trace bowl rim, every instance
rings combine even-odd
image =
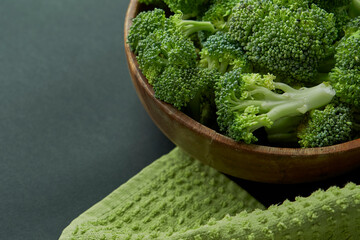
[[[125,20],[124,29],[124,42],[126,53],[130,53],[130,59],[135,65],[138,78],[140,84],[146,92],[148,94],[156,101],[161,109],[168,115],[172,115],[177,122],[186,127],[193,130],[199,134],[205,136],[213,142],[218,142],[238,151],[250,151],[255,153],[282,156],[292,156],[296,155],[297,157],[306,156],[315,156],[326,155],[334,153],[338,154],[342,152],[354,151],[360,148],[360,138],[343,143],[330,146],[310,148],[277,147],[252,144],[248,144],[240,142],[237,142],[229,137],[222,134],[198,122],[174,107],[172,105],[155,98],[153,87],[148,82],[146,78],[142,73],[139,67],[135,54],[132,52],[127,40],[129,29],[132,23],[132,19],[135,17],[139,10],[139,4],[138,0],[130,0]]]

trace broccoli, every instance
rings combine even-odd
[[[168,66],[153,85],[156,99],[157,98],[171,104],[179,109],[184,109],[186,106],[186,111],[191,113],[191,117],[205,124],[212,116],[214,107],[214,92],[213,88],[218,78],[218,74],[216,72],[206,69],[196,67],[190,68],[181,68],[172,66]]]
[[[360,0],[200,0],[191,2],[186,0],[163,0],[175,14],[166,17],[164,10],[160,9],[140,13],[134,20],[129,32],[128,42],[132,50],[136,55],[140,68],[154,89],[155,97],[172,105],[196,120],[238,141],[271,145],[311,147],[326,146],[349,140],[360,135],[360,125],[355,118],[360,118],[360,113],[355,111],[360,105],[360,16]],[[148,5],[160,0],[141,0]],[[202,19],[202,21],[188,19]],[[336,94],[336,103],[333,99]]]
[[[200,53],[200,63],[199,63],[201,67],[206,67],[210,69],[214,69],[219,71],[220,73],[224,73],[233,69],[238,68],[242,68],[244,72],[251,72],[251,67],[247,60],[241,47],[238,43],[232,40],[231,39],[228,33],[225,33],[220,31],[215,34],[211,36],[203,43],[203,47]]]
[[[360,15],[360,1],[358,0],[313,0],[309,3],[314,3],[328,12],[333,13],[335,17],[337,29],[339,30],[339,36],[342,37],[343,35],[343,29],[350,20],[355,17]]]
[[[274,122],[282,118],[302,115],[311,110],[328,104],[332,99],[335,94],[335,92],[329,84],[323,83],[311,88],[307,88],[295,89],[283,83],[273,81],[277,78],[273,75],[262,75],[255,73],[243,73],[236,69],[227,73],[220,79],[216,86],[215,95],[215,100],[218,111],[218,123],[221,130],[236,141],[243,141],[246,143],[256,142],[258,139],[254,136],[253,132],[262,127],[270,128]],[[284,93],[276,93],[275,90],[279,90]]]
[[[184,18],[188,19],[190,18],[199,16],[206,8],[208,4],[208,0],[163,0],[170,9],[171,11],[175,13],[179,11],[180,11],[184,14]]]
[[[309,112],[309,113],[305,119],[300,125],[297,135],[299,139],[299,143],[301,147],[305,148],[314,147],[322,147],[329,146],[345,142],[351,140],[351,137],[353,129],[353,122],[352,118],[351,109],[347,106],[343,104],[337,105],[333,104],[329,104],[322,110],[316,109]]]
[[[334,69],[330,72],[329,77],[331,83],[336,91],[336,93],[340,100],[355,107],[360,107],[360,102],[359,98],[360,94],[360,26],[360,17],[352,21],[348,26],[349,26],[345,31],[345,35],[336,48],[336,52],[335,57],[336,63]]]
[[[216,29],[221,30],[227,30],[227,23],[228,19],[231,14],[233,7],[234,7],[242,0],[215,0],[214,2],[204,14],[203,18],[201,19],[204,21],[209,21],[214,25]]]
[[[132,51],[136,54],[138,53],[138,46],[140,42],[146,38],[151,33],[160,28],[164,28],[165,24],[166,18],[164,10],[160,9],[155,9],[151,11],[140,12],[132,21],[133,22],[130,28],[128,38],[127,36],[127,41]]]
[[[282,118],[274,122],[272,126],[269,128],[265,128],[267,136],[267,142],[274,146],[274,145],[283,146],[288,146],[297,147],[298,145],[298,136],[297,138],[298,131],[298,127],[303,119],[305,115],[298,115],[300,116],[286,117]]]
[[[187,37],[188,37],[195,32],[200,31],[207,31],[214,32],[215,30],[213,26],[210,22],[197,21],[189,20],[183,20],[183,14],[180,12],[166,19],[165,10],[155,8],[154,10],[149,11],[141,12],[133,19],[133,23],[129,30],[129,34],[127,38],[127,41],[130,46],[132,51],[136,54],[138,53],[138,46],[141,41],[147,38],[150,34],[156,30],[160,29],[164,31],[170,31],[176,33],[180,33]]]
[[[215,32],[215,29],[212,23],[207,21],[206,21],[184,20],[184,17],[182,13],[178,12],[170,17],[168,22],[166,26],[168,30],[177,33],[177,32],[182,34],[186,37],[190,37],[190,35],[196,32],[203,31],[207,31],[211,33]]]
[[[178,13],[168,18],[164,17],[164,12],[161,10],[155,10],[147,13],[149,17],[140,16],[140,21],[148,20],[150,26],[148,29],[145,24],[138,24],[139,29],[135,29],[129,33],[129,43],[136,42],[138,43],[136,49],[138,54],[137,58],[139,66],[143,73],[147,78],[151,85],[168,65],[187,68],[194,67],[197,63],[197,51],[193,43],[188,37],[193,33],[201,30],[214,31],[213,25],[209,22],[186,20],[182,20],[182,13]],[[163,22],[160,24],[152,24],[156,19],[159,19]],[[146,32],[148,35],[144,36]]]
[[[144,74],[147,78],[151,85],[155,80],[163,71],[169,65],[173,66],[182,67],[194,67],[196,64],[196,60],[197,56],[195,47],[191,41],[179,35],[167,33],[161,30],[158,30],[148,36],[145,40],[141,42],[140,47],[141,50],[139,52],[137,58],[140,68]]]
[[[168,66],[185,67],[183,68],[195,67],[197,63],[196,61],[197,57],[196,50],[194,44],[188,39],[179,34],[172,34],[168,32],[161,29],[158,29],[152,33],[145,39],[141,41],[138,48],[139,50],[137,58],[139,66],[143,73],[147,78],[150,84],[153,84],[156,79],[164,70]]]
[[[320,8],[315,5],[308,6],[300,1],[290,1],[290,3],[282,5],[277,5],[270,1],[244,0],[234,8],[228,22],[230,36],[241,43],[249,59],[260,72],[270,72],[277,75],[283,81],[290,82],[312,83],[312,79],[316,74],[321,61],[333,53],[333,45],[337,37],[337,31],[333,15]]]

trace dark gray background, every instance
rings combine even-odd
[[[57,239],[62,231],[72,220],[138,172],[144,167],[163,154],[167,153],[173,146],[152,123],[137,97],[128,72],[124,51],[123,26],[128,0],[0,0],[0,7],[0,239],[29,239],[44,240]]]
[[[50,240],[58,238],[62,230],[76,217],[108,194],[153,161],[173,148],[172,144],[159,132],[141,106],[131,82],[124,53],[123,30],[124,19],[128,0],[0,0],[0,239]],[[307,195],[318,187],[326,187],[335,183],[342,184],[349,180],[347,176],[329,182],[313,184],[282,186],[253,183],[241,180],[236,181],[265,204],[278,203],[286,198],[292,198],[297,194]]]

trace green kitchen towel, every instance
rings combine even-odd
[[[360,187],[354,184],[349,184],[341,189],[333,187],[325,192],[319,190],[307,198],[297,198],[295,202],[286,201],[281,205],[271,207],[267,209],[244,190],[220,173],[192,158],[177,147],[173,151],[157,160],[101,201],[86,211],[72,222],[62,233],[59,240],[82,239],[86,240],[97,239],[192,239],[196,240],[219,239],[313,239],[360,239]]]

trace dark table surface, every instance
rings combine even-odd
[[[58,238],[65,227],[76,217],[126,181],[160,156],[170,151],[175,146],[165,138],[152,122],[138,100],[129,75],[123,47],[123,26],[128,0],[0,0],[0,187],[0,239],[50,240]],[[355,172],[351,177],[347,176],[323,183],[283,186],[253,183],[242,180],[235,180],[242,186],[265,204],[278,203],[287,198],[292,198],[296,195],[306,195],[319,187],[326,187],[334,183],[342,184],[359,176]]]

